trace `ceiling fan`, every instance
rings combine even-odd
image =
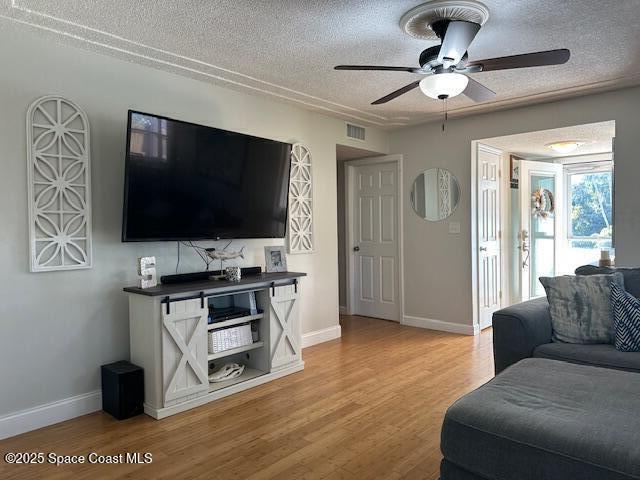
[[[441,41],[441,45],[428,48],[420,54],[419,63],[420,67],[405,67],[358,65],[337,65],[335,70],[364,70],[409,72],[425,75],[421,80],[417,80],[373,102],[372,105],[384,104],[418,87],[429,97],[442,100],[463,94],[475,102],[482,102],[492,99],[496,93],[467,75],[468,73],[565,64],[569,59],[571,52],[567,49],[558,49],[468,62],[467,50],[482,26],[478,23],[467,21],[443,19],[432,23],[430,27]]]

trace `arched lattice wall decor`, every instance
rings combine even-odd
[[[312,158],[309,149],[301,143],[295,143],[292,148],[289,199],[289,215],[288,236],[289,254],[314,252],[315,243],[313,217],[313,189]]]
[[[75,103],[58,96],[45,96],[32,103],[27,113],[28,187],[30,250],[30,270],[34,272],[88,268],[92,266],[91,241],[90,140],[89,124],[85,113]]]
[[[439,204],[439,218],[444,219],[452,214],[451,193],[451,173],[445,169],[438,169]]]

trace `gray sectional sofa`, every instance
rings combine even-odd
[[[457,401],[447,412],[442,429],[441,449],[444,457],[441,467],[441,480],[627,480],[640,479],[640,374],[539,358],[529,358],[511,366],[488,383]]]
[[[640,479],[640,353],[618,352],[613,345],[601,344],[580,345],[552,342],[552,328],[547,299],[540,298],[495,312],[493,319],[494,356],[496,376],[493,380],[457,401],[447,412],[442,428],[441,445],[442,453],[441,480],[617,480]],[[640,269],[616,269],[625,276],[625,289],[640,298]],[[577,270],[576,274],[608,273],[612,270],[586,266]]]
[[[523,359],[533,357],[553,359],[574,363],[604,367],[635,372],[640,372],[640,353],[626,353],[617,351],[612,344],[596,344],[582,345],[562,343],[553,343],[551,339],[552,334],[551,319],[546,298],[539,298],[500,310],[493,315],[493,344],[495,369],[496,375],[513,364]],[[591,266],[582,266],[575,271],[577,275],[587,275],[620,272],[624,275],[625,290],[640,299],[640,268],[620,268],[616,269]]]
[[[552,342],[551,338],[552,332],[549,308],[546,298],[539,298],[503,309],[495,313],[493,317],[493,342],[495,373],[498,374],[515,363],[526,358],[544,358],[587,365],[598,366],[640,373],[640,353],[618,352],[612,344],[588,344],[584,345]]]

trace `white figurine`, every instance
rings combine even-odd
[[[223,382],[237,377],[241,375],[245,370],[245,366],[234,363],[225,364],[225,365],[217,371],[209,375],[209,382],[213,383],[218,382]]]
[[[153,287],[157,286],[156,263],[156,258],[153,256],[149,257],[138,257],[138,266],[139,284],[140,288],[144,289]]]
[[[212,249],[207,249],[206,252],[209,257],[214,260],[218,260],[225,261],[234,259],[238,257],[244,259],[244,254],[243,252],[245,247],[244,246],[238,251],[231,251]]]

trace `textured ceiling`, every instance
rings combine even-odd
[[[65,42],[219,84],[272,96],[359,123],[391,127],[433,119],[440,115],[441,105],[421,94],[418,89],[384,106],[371,106],[370,102],[418,78],[410,73],[333,71],[333,65],[342,64],[417,65],[419,52],[435,43],[409,37],[400,29],[399,20],[403,13],[422,2],[403,0],[271,0],[267,1],[227,0],[66,0],[0,0],[0,16],[40,30]],[[558,48],[570,48],[572,59],[565,65],[512,71],[478,73],[471,75],[498,93],[495,100],[486,104],[474,104],[463,96],[449,100],[452,115],[472,113],[592,91],[616,88],[640,83],[640,36],[636,30],[640,9],[640,0],[483,0],[491,13],[469,50],[470,59],[478,59]]]
[[[524,158],[546,158],[583,155],[601,153],[608,153],[612,151],[612,139],[615,135],[615,121],[609,121],[534,132],[484,139],[479,142],[498,148],[503,151],[515,154]],[[548,143],[571,140],[585,142],[579,148],[567,155],[559,154],[546,147]]]

